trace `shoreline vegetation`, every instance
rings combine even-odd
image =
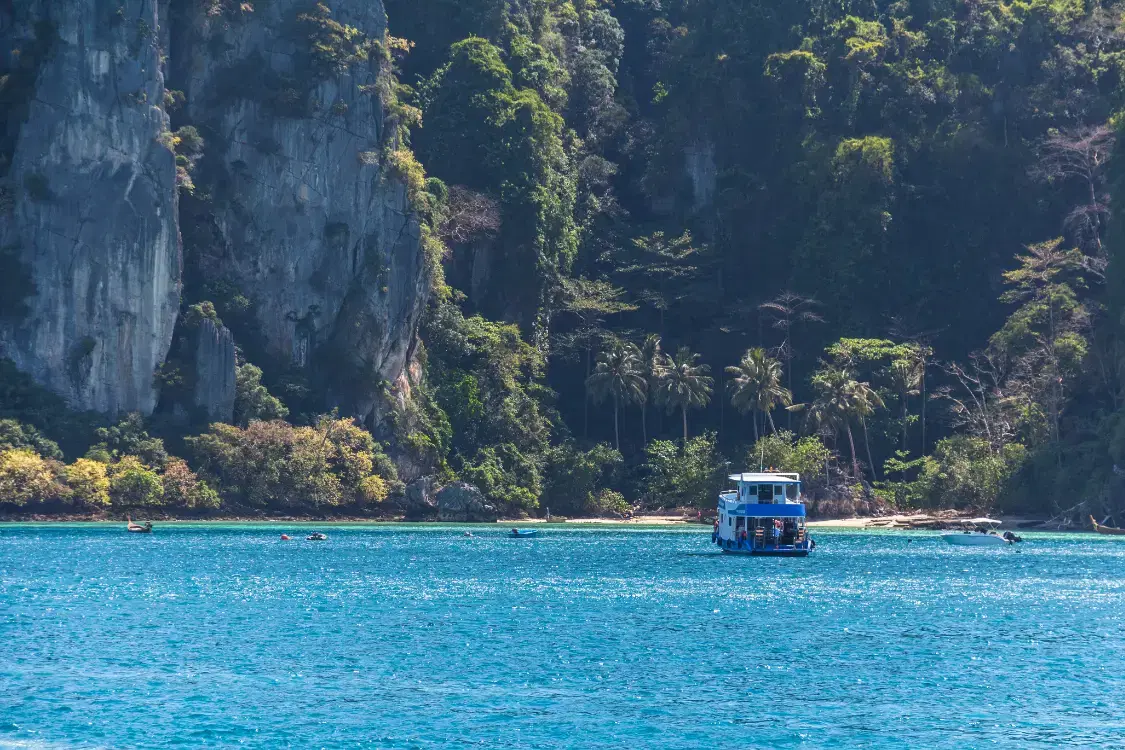
[[[714,519],[705,515],[701,519],[688,508],[680,512],[640,514],[629,517],[608,516],[533,518],[500,518],[493,521],[471,521],[410,518],[402,514],[365,515],[350,513],[335,515],[273,515],[242,513],[208,515],[158,514],[144,517],[159,524],[287,523],[344,524],[388,524],[409,523],[421,525],[494,525],[498,527],[555,524],[573,526],[680,526],[707,527]],[[851,516],[835,518],[822,518],[808,521],[809,529],[885,530],[899,531],[946,530],[961,528],[961,520],[976,518],[979,514],[945,511],[934,513],[921,512],[874,516]],[[20,523],[126,523],[126,513],[9,513],[0,515],[0,525]],[[997,518],[1004,527],[1023,530],[1068,532],[1093,531],[1086,526],[1058,523],[1056,519],[1001,515]]]
[[[56,262],[31,257],[40,237],[66,238],[76,199],[44,173],[6,174],[7,164],[51,164],[0,140],[0,213],[18,206],[0,251],[0,463],[0,512],[213,516],[245,513],[478,520],[543,514],[613,517],[697,504],[708,513],[731,471],[769,467],[800,473],[812,517],[991,511],[1068,520],[1125,517],[1125,286],[1121,192],[1125,177],[1125,33],[1120,2],[849,3],[644,2],[384,1],[387,23],[364,30],[341,19],[379,17],[325,1],[304,10],[211,0],[215,32],[238,19],[265,48],[294,50],[293,64],[228,88],[176,80],[193,65],[170,62],[162,102],[170,129],[158,138],[173,154],[183,199],[177,218],[183,261],[176,316],[138,322],[135,334],[163,338],[149,399],[119,398],[106,354],[125,346],[109,328],[63,325],[40,311],[70,308]],[[402,185],[412,228],[388,246],[365,213],[333,198],[301,221],[303,240],[282,252],[258,189],[277,159],[304,163],[302,139],[262,138],[252,159],[230,162],[209,128],[247,96],[258,102],[262,122],[332,122],[379,133],[383,148],[356,155],[380,186]],[[45,15],[42,39],[23,41],[19,74],[0,68],[0,87],[12,101],[45,101],[36,72],[56,51]],[[252,44],[221,77],[260,67]],[[217,330],[231,349],[213,361],[200,353]],[[329,76],[340,78],[338,102],[314,97]],[[308,168],[325,179],[344,174],[317,156]],[[222,399],[207,385],[222,366]],[[399,239],[418,234],[417,259]],[[146,413],[117,413],[108,403],[141,407]]]

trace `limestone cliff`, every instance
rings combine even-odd
[[[0,52],[3,70],[3,139],[0,151],[0,245],[31,280],[19,315],[0,321],[0,353],[77,407],[111,413],[133,410],[151,411],[155,401],[153,374],[167,352],[179,305],[180,256],[176,214],[175,162],[167,144],[160,32],[163,7],[152,0],[124,0],[114,3],[91,0],[28,0],[0,4]]]
[[[359,417],[370,416],[386,383],[400,382],[409,358],[428,287],[418,228],[403,182],[385,169],[382,160],[396,137],[384,124],[381,46],[387,22],[381,3],[368,0],[341,0],[317,6],[300,0],[273,0],[254,4],[254,11],[216,14],[189,2],[176,21],[171,55],[175,81],[186,95],[185,120],[198,129],[207,145],[196,173],[196,197],[186,201],[182,218],[187,255],[209,282],[223,282],[251,300],[261,347],[271,361],[257,364],[309,373],[313,385],[326,391],[330,402]]]
[[[386,18],[379,0],[275,0],[247,3],[224,0],[0,0],[0,273],[26,279],[26,299],[0,303],[0,354],[83,410],[151,412],[158,398],[153,381],[194,383],[194,393],[176,395],[179,408],[203,407],[212,418],[229,415],[235,343],[252,353],[266,371],[299,373],[322,394],[317,409],[336,405],[357,416],[371,416],[388,384],[403,383],[429,287],[417,222],[403,180],[386,167],[387,157],[397,146],[397,128],[387,125],[383,107],[394,92],[384,45]],[[206,332],[184,360],[165,367],[183,291],[185,304],[235,294],[248,299],[253,325]],[[187,157],[173,153],[185,124],[197,128],[202,150]]]

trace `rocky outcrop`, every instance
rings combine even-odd
[[[3,152],[0,156],[0,247],[9,248],[33,283],[20,315],[0,323],[0,354],[67,399],[73,407],[113,413],[136,410],[149,413],[155,404],[154,373],[168,351],[179,305],[180,271],[175,159],[168,145],[160,35],[163,4],[148,0],[123,0],[113,3],[96,0],[27,0],[0,4],[0,52],[4,70],[18,91],[5,91]]]
[[[489,504],[480,489],[473,485],[463,482],[455,482],[442,488],[436,495],[438,519],[444,521],[493,522],[499,517],[495,507]]]
[[[234,340],[231,333],[227,328],[208,319],[203,319],[198,328],[195,356],[194,401],[195,406],[205,411],[210,421],[230,422],[233,417],[236,392],[236,361]]]
[[[438,489],[436,478],[432,476],[426,476],[407,483],[403,496],[403,510],[406,518],[417,519],[431,517],[437,513],[438,507],[436,497]]]
[[[191,201],[183,216],[186,250],[252,301],[263,346],[275,364],[313,373],[316,385],[327,389],[330,403],[355,416],[368,417],[377,406],[386,384],[402,381],[429,288],[418,226],[403,181],[386,169],[385,156],[395,145],[395,134],[385,131],[381,86],[385,72],[375,44],[366,59],[356,59],[356,45],[382,41],[386,22],[381,3],[370,0],[339,0],[318,6],[298,0],[255,3],[253,12],[210,13],[200,4],[191,5],[172,45],[175,78],[186,94],[186,117],[208,144],[194,181],[208,201]],[[362,35],[347,40],[330,32],[334,23],[355,27]],[[313,46],[313,36],[329,41],[330,51]]]

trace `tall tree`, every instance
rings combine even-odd
[[[671,238],[661,231],[635,238],[628,247],[607,254],[603,260],[611,263],[615,268],[614,273],[632,288],[637,289],[637,298],[658,311],[660,333],[665,334],[666,312],[679,301],[692,297],[711,262],[705,248],[697,246],[689,232]]]
[[[851,423],[854,418],[864,419],[877,408],[882,408],[883,401],[867,382],[857,382],[849,370],[829,366],[820,370],[813,376],[812,383],[818,394],[816,399],[808,404],[798,404],[790,407],[790,411],[807,410],[806,420],[819,428],[829,429],[836,437],[842,429],[847,436],[855,479],[862,479],[863,475],[859,465]]]
[[[636,306],[623,300],[624,290],[606,281],[581,278],[564,279],[562,285],[563,309],[577,318],[577,328],[560,339],[561,348],[580,349],[584,354],[585,370],[584,379],[589,379],[592,371],[592,353],[597,344],[606,339],[607,333],[603,326],[607,317],[636,309]],[[583,435],[588,438],[589,418],[589,399],[584,404]]]
[[[669,357],[663,352],[660,334],[648,334],[640,351],[641,365],[646,383],[646,388],[641,406],[642,410],[642,434],[644,446],[648,445],[647,419],[648,405],[658,387],[660,381],[670,362]]]
[[[769,318],[773,327],[783,333],[783,341],[776,349],[778,356],[786,363],[786,386],[792,394],[792,380],[793,360],[796,352],[793,342],[794,327],[799,324],[823,322],[824,318],[814,309],[819,303],[814,299],[787,290],[780,293],[771,300],[759,305],[759,310]]]
[[[599,354],[596,366],[585,382],[591,398],[597,403],[602,403],[607,397],[613,400],[614,413],[615,448],[620,452],[619,425],[619,408],[624,404],[642,403],[647,392],[647,384],[644,374],[640,350],[630,342],[615,341],[608,350]]]
[[[1065,218],[1064,225],[1081,247],[1092,257],[1090,267],[1100,274],[1104,272],[1108,259],[1103,246],[1102,237],[1109,214],[1109,195],[1106,188],[1106,166],[1114,149],[1116,133],[1108,124],[1050,132],[1040,145],[1039,160],[1031,169],[1033,175],[1044,181],[1052,183],[1076,183],[1081,187],[1083,198]]]
[[[1076,249],[1063,249],[1063,239],[1057,239],[1028,246],[1025,253],[1018,255],[1019,267],[1003,274],[1010,288],[1000,299],[1020,305],[990,341],[990,346],[1014,363],[1014,376],[1027,384],[1028,391],[1047,413],[1050,440],[1057,444],[1060,431],[1060,419],[1068,385],[1081,371],[1081,365],[1088,349],[1085,333],[1089,326],[1090,315],[1078,292],[1086,287],[1077,272],[1082,268],[1083,255]]]
[[[758,413],[764,413],[769,423],[771,432],[776,432],[776,427],[772,418],[772,411],[777,405],[788,406],[792,405],[792,392],[781,384],[783,374],[780,362],[766,354],[765,350],[759,347],[746,350],[738,366],[727,367],[725,372],[733,377],[726,383],[732,405],[742,413],[753,412],[753,418],[755,442],[759,439]]]
[[[888,375],[900,402],[901,437],[899,450],[908,451],[909,405],[908,401],[910,397],[921,395],[922,377],[922,362],[920,352],[917,356],[895,359],[888,368]]]
[[[687,412],[689,408],[703,408],[709,403],[714,381],[708,374],[710,370],[710,366],[696,364],[699,355],[691,352],[687,347],[681,347],[674,356],[661,376],[657,393],[658,402],[666,407],[670,413],[677,408],[681,410],[682,418],[684,446],[686,446],[688,438]]]

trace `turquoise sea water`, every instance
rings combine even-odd
[[[152,536],[126,535],[119,525],[0,525],[0,748],[209,746],[302,747],[876,747],[1120,747],[1125,745],[1125,541],[1090,535],[1028,535],[1020,548],[983,549],[948,547],[935,535],[819,532],[814,556],[804,560],[729,557],[714,553],[707,530],[543,528],[538,539],[508,540],[497,527],[474,527],[475,538],[462,538],[465,527],[323,526],[328,542],[305,542],[308,526],[288,526],[296,541],[279,542],[279,525],[163,525]]]

